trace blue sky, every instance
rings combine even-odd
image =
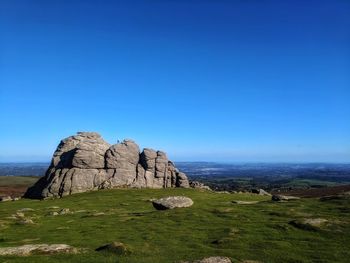
[[[172,159],[180,161],[193,161],[197,160],[238,162],[243,161],[286,162],[350,162],[350,2],[345,0],[333,1],[186,1],[65,1],[1,0],[0,8],[0,161],[49,161],[60,139],[80,131],[97,131],[112,144],[118,139],[133,138],[142,146],[165,150]]]

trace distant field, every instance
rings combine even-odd
[[[341,194],[345,192],[349,192],[350,190],[350,185],[339,185],[335,186],[323,187],[318,188],[302,189],[296,189],[285,191],[277,191],[271,192],[274,194],[283,194],[308,198],[311,197],[320,197]]]
[[[271,202],[269,197],[250,194],[226,194],[188,189],[144,189],[140,190],[128,189],[115,189],[73,195],[58,199],[40,201],[36,200],[23,200],[0,203],[0,247],[16,246],[25,244],[46,243],[50,244],[63,243],[85,249],[84,253],[73,255],[37,255],[26,257],[4,256],[0,258],[0,262],[37,262],[44,263],[48,262],[121,263],[167,263],[198,259],[207,256],[229,256],[235,263],[247,260],[255,260],[266,263],[305,263],[320,262],[324,263],[349,262],[350,254],[350,198],[322,201],[312,198],[281,203]],[[169,195],[184,195],[194,199],[193,207],[164,211],[157,211],[148,200]],[[113,241],[123,242],[132,252],[128,255],[95,252],[97,247]],[[293,220],[302,220],[306,218],[320,218],[328,220],[324,227],[313,229],[299,228],[289,223]],[[24,212],[24,217],[32,220],[34,224],[20,224],[14,215],[22,208],[30,208],[34,210]],[[69,208],[72,214],[54,216],[49,213],[63,208]],[[233,204],[232,200],[260,201],[256,204],[244,205]]]
[[[20,196],[25,192],[28,187],[32,185],[37,181],[39,177],[31,176],[0,176],[0,196],[3,195],[9,195],[14,197],[16,196]]]

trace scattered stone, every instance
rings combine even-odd
[[[321,218],[309,218],[305,219],[299,220],[294,220],[289,223],[295,227],[306,230],[318,230],[324,225],[328,222],[328,220]]]
[[[0,198],[0,202],[10,201],[14,200],[10,197],[12,196],[3,196],[1,197]]]
[[[232,194],[228,191],[215,191],[215,193],[222,194]]]
[[[311,225],[315,227],[319,227],[323,225],[324,223],[328,222],[328,220],[321,218],[307,218],[309,219],[305,219],[304,222],[305,223]]]
[[[116,254],[121,255],[125,255],[130,254],[130,251],[128,247],[124,244],[120,242],[113,242],[108,244],[107,244],[100,247],[96,249],[96,251],[107,252],[115,253]]]
[[[17,201],[21,199],[21,197],[15,197],[11,200],[13,201]]]
[[[272,201],[285,201],[298,200],[301,198],[299,197],[290,196],[282,195],[273,195],[272,197]]]
[[[216,257],[210,257],[204,258],[200,260],[197,260],[189,262],[190,261],[180,262],[183,263],[231,263],[233,262],[229,259],[231,258],[218,256]]]
[[[46,254],[67,253],[77,253],[77,249],[71,246],[64,244],[54,244],[50,245],[46,244],[31,244],[27,245],[24,245],[16,247],[1,247],[0,250],[0,255],[3,256],[28,256],[32,254]]]
[[[61,209],[61,210],[57,212],[58,211],[53,211],[49,212],[49,215],[53,216],[64,215],[68,214],[72,214],[73,212],[70,211],[69,208],[65,208]]]
[[[267,196],[271,196],[271,194],[266,191],[262,189],[252,189],[252,193],[254,193],[260,195]]]
[[[231,202],[233,203],[243,205],[256,204],[260,202],[258,201],[245,201],[235,200]]]
[[[159,210],[171,209],[178,208],[189,207],[193,205],[193,203],[192,199],[189,198],[184,196],[168,196],[170,197],[165,197],[160,199],[154,200],[152,202],[154,207]]]
[[[68,195],[95,190],[121,187],[144,188],[189,187],[189,182],[187,176],[176,169],[174,164],[169,160],[164,152],[145,148],[141,153],[138,145],[133,140],[125,140],[120,143],[113,145],[108,145],[98,133],[92,132],[78,132],[78,134],[67,138],[61,141],[54,154],[50,165],[45,176],[40,178],[35,184],[26,191],[24,197],[31,198],[42,199],[52,197],[62,197]]]
[[[23,218],[25,216],[24,213],[20,212],[15,212],[17,213],[13,215],[18,218]]]
[[[73,212],[70,212],[69,208],[65,208],[61,209],[58,213],[60,215],[70,214]]]
[[[200,189],[207,190],[211,191],[211,188],[203,183],[202,183],[198,181],[192,181],[190,182],[190,186],[191,188]]]

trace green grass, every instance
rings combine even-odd
[[[163,263],[198,259],[208,256],[229,256],[235,263],[244,260],[258,260],[262,262],[347,262],[350,257],[350,199],[322,202],[316,199],[305,199],[283,203],[271,202],[269,198],[250,194],[221,194],[190,189],[146,189],[142,190],[118,189],[78,194],[59,199],[39,201],[35,200],[23,200],[0,203],[0,247],[15,246],[36,243],[63,243],[85,249],[84,253],[73,255],[37,255],[24,258],[18,257],[0,257],[0,262],[107,262],[140,263],[144,262]],[[194,200],[194,205],[188,208],[160,211],[154,209],[149,199],[170,195],[186,195]],[[316,231],[309,231],[296,228],[288,223],[292,220],[306,217],[318,217],[328,219],[331,223],[323,229]],[[96,252],[96,248],[113,241],[122,242],[130,248],[132,254],[124,255]],[[17,225],[15,219],[8,218],[20,208],[34,208],[32,212],[24,212],[26,217],[31,218],[37,224],[31,225]],[[69,209],[76,213],[65,215],[53,216],[49,215],[52,206]],[[249,205],[232,204],[231,200],[260,200],[260,203]],[[104,212],[106,215],[92,216],[95,212]]]

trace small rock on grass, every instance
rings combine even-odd
[[[270,196],[272,195],[263,189],[252,189],[252,193],[258,194],[259,195]]]
[[[71,213],[69,209],[70,208],[65,208],[61,209],[58,213],[60,215],[70,214]]]
[[[17,224],[24,225],[34,224],[33,220],[26,218],[22,219],[17,222]]]
[[[3,196],[1,197],[0,198],[0,202],[11,201],[12,201],[12,200],[11,196]]]
[[[25,216],[24,213],[20,212],[15,212],[17,213],[13,215],[14,217],[19,218],[23,218]]]
[[[16,247],[4,247],[0,248],[0,256],[28,256],[32,254],[47,254],[66,253],[77,253],[77,249],[71,246],[64,244],[54,244],[50,245],[46,244],[27,244],[29,245],[24,245]]]
[[[306,218],[308,219],[294,220],[289,223],[295,227],[306,230],[318,230],[328,222],[328,220],[321,218]]]
[[[113,242],[108,244],[107,244],[97,248],[96,251],[104,252],[108,252],[113,253],[120,255],[125,255],[130,254],[130,249],[124,244],[120,242]]]

